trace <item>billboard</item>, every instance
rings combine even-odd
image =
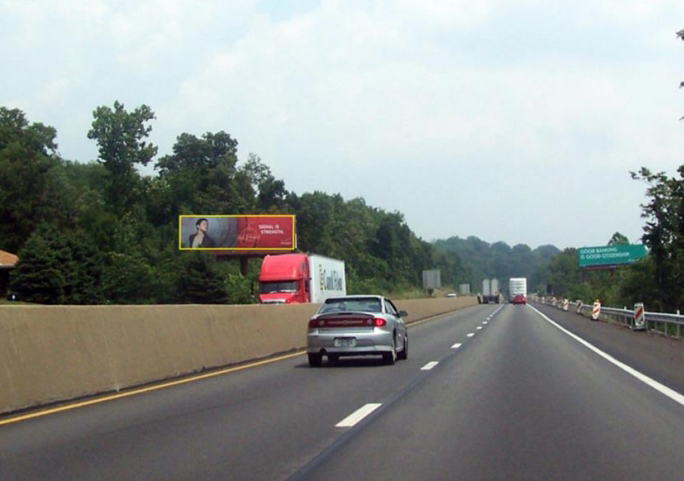
[[[594,268],[603,268],[630,264],[639,260],[647,255],[646,247],[642,244],[634,245],[622,245],[589,247],[578,248],[578,267],[587,269]]]
[[[295,228],[295,215],[180,215],[179,220],[179,250],[209,250],[213,251],[258,252],[263,253],[292,251],[296,249]]]

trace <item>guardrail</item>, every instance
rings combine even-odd
[[[645,312],[645,320],[644,325],[647,330],[655,331],[668,336],[681,339],[684,325],[684,315],[676,314],[653,312]],[[601,306],[600,319],[606,320],[619,323],[634,329],[635,327],[635,310],[606,307]],[[569,303],[568,311],[575,312],[580,315],[591,318],[592,314],[593,304],[586,304],[582,303],[578,312],[577,305],[578,301]],[[530,296],[530,299],[541,304],[553,306],[563,310],[563,299],[550,300],[546,298],[542,298],[535,296]]]

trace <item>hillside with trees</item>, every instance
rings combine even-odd
[[[464,282],[469,283],[473,292],[481,291],[481,281],[485,278],[497,278],[502,284],[512,277],[524,277],[528,279],[528,285],[530,289],[537,289],[546,283],[549,274],[548,267],[551,260],[560,253],[559,249],[552,245],[541,246],[533,250],[525,244],[519,244],[512,247],[501,241],[491,244],[471,235],[466,239],[455,237],[444,240],[435,241],[434,246],[445,253],[454,254],[460,259],[463,267],[463,276]]]
[[[637,264],[614,271],[583,272],[578,269],[576,248],[560,251],[552,245],[532,248],[522,244],[511,247],[503,241],[490,244],[473,236],[426,242],[412,232],[402,214],[368,206],[362,197],[345,201],[340,195],[317,192],[298,194],[287,190],[285,185],[255,153],[242,162],[238,160],[238,141],[225,131],[178,135],[170,154],[157,159],[158,147],[148,142],[155,114],[145,105],[129,111],[116,101],[112,108],[103,106],[94,109],[92,127],[86,134],[98,146],[98,159],[84,163],[59,157],[56,128],[28,120],[22,111],[0,107],[0,250],[18,254],[20,259],[11,275],[9,288],[23,300],[48,304],[248,303],[254,302],[260,259],[253,259],[245,276],[236,261],[220,260],[205,252],[179,252],[178,245],[178,215],[245,214],[296,214],[299,250],[346,260],[348,292],[400,293],[421,288],[421,270],[441,269],[443,285],[454,289],[467,282],[476,293],[482,278],[528,277],[530,291],[544,293],[549,284],[556,296],[588,301],[597,297],[607,305],[622,306],[644,301],[650,309],[665,311],[684,310],[684,165],[675,177],[642,168],[631,177],[645,185],[647,202],[641,207],[645,225],[641,241],[649,248],[649,256]],[[142,176],[139,167],[152,164],[156,167],[156,175]],[[630,243],[625,237],[616,232],[607,245]]]
[[[10,288],[21,300],[50,304],[253,303],[260,260],[252,258],[247,275],[243,275],[236,260],[221,260],[205,252],[182,252],[178,250],[178,215],[247,214],[296,214],[299,250],[346,260],[348,292],[400,292],[420,288],[422,269],[441,269],[444,284],[455,285],[464,277],[458,256],[442,252],[413,234],[402,214],[368,206],[362,198],[346,200],[339,195],[320,192],[298,194],[288,191],[285,185],[256,154],[250,154],[243,163],[238,160],[238,141],[225,131],[178,135],[171,154],[157,158],[158,148],[148,140],[156,114],[146,105],[129,110],[117,101],[112,107],[102,106],[95,108],[91,129],[85,134],[98,146],[98,158],[92,162],[79,162],[59,157],[56,128],[29,121],[19,109],[0,108],[0,250],[18,254],[20,260],[10,279]],[[141,176],[139,168],[154,164],[157,175]]]

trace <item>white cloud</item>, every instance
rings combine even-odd
[[[405,212],[413,229],[426,238],[450,235],[453,224],[488,239],[535,244],[535,239],[580,239],[583,234],[568,229],[558,218],[586,218],[599,189],[606,199],[624,199],[608,218],[640,225],[638,205],[624,190],[639,198],[642,192],[637,184],[586,180],[591,171],[615,179],[643,165],[671,172],[682,162],[684,93],[675,87],[681,80],[683,45],[673,34],[684,26],[684,3],[671,1],[646,2],[613,0],[560,2],[486,0],[482,2],[397,0],[378,2],[327,0],[283,14],[284,4],[268,5],[264,2],[153,0],[143,2],[0,0],[0,51],[16,74],[0,80],[0,104],[27,110],[30,119],[56,126],[63,156],[85,160],[94,157],[95,146],[85,138],[93,108],[120,99],[129,109],[146,102],[157,113],[152,139],[167,154],[178,134],[225,130],[238,139],[242,156],[255,151],[293,191],[327,190],[348,196],[364,195],[371,205]],[[491,193],[478,209],[496,218],[509,190],[525,189],[523,209],[529,215],[524,227],[505,217],[500,223],[485,222],[469,208],[483,191]],[[571,178],[579,174],[584,181],[562,190],[550,184],[557,178]],[[436,221],[432,211],[452,204],[460,207],[447,213],[447,225]],[[392,179],[389,191],[373,187],[382,179]],[[607,230],[628,230],[608,223]],[[539,206],[549,206],[541,216]]]
[[[454,28],[472,28],[482,24],[496,12],[510,8],[512,2],[505,0],[483,0],[475,2],[467,0],[454,0],[445,2],[441,0],[400,0],[394,3],[398,14],[408,19],[413,23],[425,23],[431,27]],[[533,0],[519,0],[515,5],[520,6],[533,5],[540,2]]]

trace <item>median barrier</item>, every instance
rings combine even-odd
[[[312,304],[292,305],[238,305],[70,306],[0,306],[0,414],[18,410],[122,389],[260,358],[305,347],[307,322],[319,306]],[[396,302],[398,308],[409,311],[408,323],[478,304],[475,297],[436,299],[415,299]]]
[[[398,309],[407,311],[408,315],[404,320],[409,325],[414,322],[420,320],[472,306],[477,305],[478,301],[476,296],[463,296],[465,297],[449,298],[415,299],[401,300],[394,301]]]

